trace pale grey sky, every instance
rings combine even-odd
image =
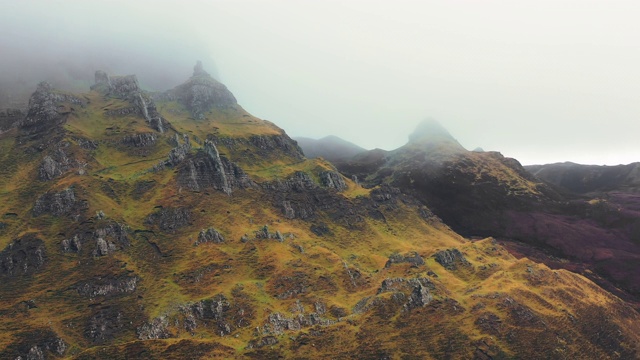
[[[526,164],[569,160],[582,163],[613,164],[640,161],[640,21],[640,1],[539,0],[457,1],[326,1],[280,0],[246,1],[6,1],[0,4],[0,47],[12,46],[16,58],[45,51],[48,57],[57,59],[67,52],[77,59],[87,56],[87,64],[103,63],[107,59],[113,69],[138,73],[141,82],[156,86],[188,75],[195,57],[200,57],[208,69],[216,68],[220,78],[253,115],[273,121],[293,136],[321,137],[333,134],[368,148],[392,149],[402,145],[418,122],[427,117],[437,118],[465,147],[497,150]],[[25,61],[10,62],[10,55],[0,65],[16,66]],[[163,83],[156,74],[165,67],[169,67]]]

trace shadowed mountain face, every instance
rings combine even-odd
[[[532,257],[555,267],[562,267],[583,272],[609,288],[622,287],[626,293],[619,294],[636,303],[640,295],[640,220],[635,195],[608,192],[607,198],[597,197],[579,198],[568,194],[560,185],[568,184],[581,191],[588,189],[611,188],[621,185],[628,189],[634,187],[636,166],[606,167],[596,170],[579,167],[579,172],[533,167],[537,174],[562,174],[549,184],[531,174],[514,159],[506,158],[496,152],[471,152],[466,150],[439,124],[429,121],[420,125],[406,145],[393,151],[369,151],[337,164],[339,170],[348,176],[354,176],[365,186],[374,186],[384,183],[391,184],[419,199],[447,224],[463,236],[480,237],[491,236],[505,240],[505,244],[515,255]]]
[[[526,169],[537,177],[568,191],[573,193],[580,194],[595,192],[622,191],[627,192],[637,192],[640,188],[640,163],[634,163],[626,165],[608,166],[584,165],[566,162],[553,164],[527,166]]]
[[[43,82],[34,93],[25,114],[13,114],[0,136],[0,330],[0,359],[92,359],[323,358],[349,359],[412,358],[496,359],[501,358],[637,358],[640,353],[640,315],[628,304],[581,275],[513,256],[492,238],[469,242],[442,222],[425,203],[433,202],[442,215],[450,207],[470,217],[479,199],[486,214],[455,224],[464,230],[509,211],[526,211],[528,204],[553,200],[554,193],[528,176],[516,162],[494,153],[468,153],[444,131],[428,124],[404,147],[391,153],[377,150],[356,155],[361,164],[353,167],[371,185],[368,189],[341,175],[326,160],[305,158],[297,144],[281,128],[246,113],[225,86],[212,80],[198,64],[191,79],[167,92],[150,94],[140,88],[136,76],[114,76],[98,71],[91,92],[68,95]]]
[[[333,163],[344,161],[358,154],[366,151],[366,149],[335,136],[328,136],[321,139],[315,139],[300,137],[295,137],[294,139],[303,150],[307,158],[314,158],[321,157]]]

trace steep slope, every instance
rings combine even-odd
[[[192,79],[167,93],[150,95],[140,89],[135,76],[113,77],[98,71],[92,92],[80,95],[66,94],[42,83],[32,97],[27,114],[16,127],[0,135],[0,250],[0,357],[12,359],[72,358],[76,359],[133,358],[363,358],[581,358],[585,353],[596,358],[636,358],[640,349],[640,315],[624,302],[580,275],[513,257],[491,238],[471,243],[453,232],[417,200],[384,183],[368,190],[341,176],[327,161],[305,159],[297,145],[277,126],[249,115],[197,66]],[[177,94],[197,94],[198,101],[189,101]]]
[[[373,151],[357,155],[346,162],[337,164],[341,172],[350,177],[354,176],[366,187],[385,183],[393,185],[418,198],[448,225],[464,236],[480,237],[491,236],[508,241],[504,243],[514,254],[530,256],[551,266],[580,271],[614,292],[619,286],[625,291],[619,295],[636,304],[640,303],[640,244],[637,239],[640,232],[640,218],[637,204],[627,195],[611,194],[608,200],[601,197],[578,198],[567,195],[565,190],[544,182],[530,174],[516,160],[504,157],[498,152],[471,152],[466,150],[438,123],[427,121],[420,125],[405,146],[393,151]]]
[[[358,154],[366,151],[367,150],[357,145],[335,136],[328,136],[320,139],[314,139],[302,137],[295,137],[294,139],[303,150],[306,157],[311,158],[321,157],[333,163],[341,162],[349,159]]]

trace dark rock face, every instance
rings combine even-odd
[[[403,255],[396,253],[392,254],[389,259],[385,265],[385,268],[390,268],[393,264],[408,263],[413,267],[417,267],[421,266],[425,264],[424,260],[418,253],[414,252]]]
[[[335,189],[339,191],[342,191],[348,188],[342,176],[336,171],[326,171],[319,174],[320,178],[321,184],[326,187]]]
[[[169,233],[175,233],[179,229],[190,224],[192,215],[190,210],[186,208],[162,208],[147,217],[146,222],[148,224],[157,226],[163,231]]]
[[[250,188],[255,186],[243,170],[235,164],[224,157],[221,157],[214,143],[206,139],[204,146],[204,150],[199,152],[182,163],[178,170],[178,183],[193,191],[200,191],[206,189],[215,189],[230,195],[234,189],[241,188]]]
[[[157,136],[153,133],[139,133],[137,134],[129,135],[124,137],[121,142],[126,146],[135,147],[139,148],[142,147],[146,147],[153,146],[157,140]]]
[[[124,276],[114,277],[111,276],[107,277],[100,277],[77,284],[76,289],[79,295],[92,299],[99,297],[110,297],[115,295],[131,293],[137,289],[137,285],[140,279],[136,276]]]
[[[247,349],[256,349],[277,344],[278,342],[277,338],[273,336],[266,336],[259,339],[254,339],[250,341],[247,347]]]
[[[96,242],[95,250],[93,252],[93,256],[106,256],[120,249],[130,246],[130,241],[128,237],[128,229],[126,225],[114,222],[95,230],[94,235]]]
[[[23,119],[25,115],[23,111],[19,109],[0,109],[0,134],[14,127],[18,126],[19,122]]]
[[[80,238],[78,235],[74,235],[72,238],[63,240],[61,243],[61,246],[62,252],[67,253],[79,253],[82,248],[82,243]]]
[[[456,248],[440,251],[434,254],[435,260],[448,270],[454,270],[458,268],[458,266],[469,266],[470,264],[466,259],[462,253]]]
[[[199,233],[197,241],[196,240],[195,245],[199,245],[199,244],[211,242],[214,243],[221,243],[225,241],[224,237],[215,229],[213,228],[207,228],[209,229],[204,229]]]
[[[311,177],[307,173],[300,171],[296,171],[293,175],[288,178],[284,180],[276,180],[271,182],[267,182],[262,184],[263,189],[275,191],[284,191],[288,192],[292,191],[297,192],[303,192],[315,189],[317,186]]]
[[[74,96],[60,93],[53,90],[50,84],[46,82],[41,82],[31,97],[29,101],[28,111],[26,116],[19,124],[19,128],[22,133],[26,135],[35,135],[49,132],[63,123],[66,119],[66,115],[70,113],[71,109],[62,104],[67,104],[79,106],[84,106],[84,101]]]
[[[13,277],[28,276],[33,274],[38,271],[44,266],[46,259],[46,249],[43,241],[37,238],[33,235],[27,235],[13,241],[4,249],[0,253],[0,275],[13,278]]]
[[[45,214],[49,214],[55,216],[69,215],[71,211],[75,206],[77,202],[73,188],[68,188],[56,193],[46,193],[37,199],[32,211],[34,217],[36,217]]]
[[[37,360],[42,360],[64,356],[69,346],[66,342],[55,333],[49,330],[36,330],[20,334],[16,341],[0,352],[0,358],[4,359]]]
[[[331,231],[328,226],[324,223],[320,223],[318,224],[314,224],[310,226],[310,229],[315,235],[320,236],[330,235]]]
[[[84,336],[94,344],[103,344],[115,338],[124,328],[123,314],[116,308],[107,306],[95,311],[91,317],[87,321],[84,332]]]

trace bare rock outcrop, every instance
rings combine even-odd
[[[216,146],[212,141],[206,140],[203,149],[180,164],[178,171],[178,183],[183,186],[193,191],[201,191],[207,189],[215,189],[223,192],[230,196],[234,189],[252,188],[256,186],[241,168],[226,158],[221,156]]]
[[[79,295],[92,299],[99,297],[108,297],[123,294],[133,293],[137,289],[137,285],[140,280],[140,278],[134,275],[133,276],[125,275],[123,276],[108,276],[104,277],[100,276],[93,279],[78,283],[75,287]]]
[[[198,245],[204,243],[221,243],[225,241],[224,237],[215,229],[213,228],[209,228],[207,229],[203,229],[201,230],[195,243],[195,245]]]
[[[45,214],[49,214],[55,216],[70,215],[71,211],[76,207],[78,201],[76,200],[74,189],[70,187],[58,192],[46,193],[37,199],[32,211],[33,216],[36,217]]]
[[[181,228],[190,224],[192,217],[191,211],[187,208],[182,207],[176,208],[171,208],[162,208],[151,214],[147,218],[145,222],[146,224],[158,226],[163,232],[174,233]]]
[[[440,264],[447,270],[454,270],[461,266],[469,266],[470,264],[461,252],[455,248],[444,250],[438,252],[434,254],[435,260]]]
[[[95,84],[91,86],[91,89],[102,93],[106,95],[111,96],[128,101],[131,105],[131,107],[107,111],[107,115],[112,116],[126,116],[132,114],[138,115],[144,118],[151,128],[163,134],[170,126],[168,122],[160,115],[152,98],[143,91],[140,87],[136,75],[118,76],[108,76],[105,72],[98,70],[95,74]]]
[[[177,101],[184,105],[190,112],[194,119],[203,120],[208,112],[214,108],[226,108],[231,107],[237,104],[236,99],[226,86],[214,79],[204,70],[199,60],[194,69],[193,76],[184,83],[171,90],[159,95],[158,98],[164,100]]]
[[[30,234],[14,240],[0,252],[0,276],[5,276],[11,278],[31,275],[39,271],[44,265],[47,258],[45,245],[43,241],[32,234]]]
[[[319,175],[322,186],[329,188],[335,189],[339,191],[347,190],[347,185],[344,180],[342,176],[339,172],[335,171],[322,171]]]
[[[36,135],[50,132],[55,128],[61,125],[66,120],[66,116],[72,111],[72,106],[77,106],[81,107],[85,105],[84,101],[75,96],[55,91],[49,83],[45,82],[41,82],[30,98],[27,114],[22,121],[20,121],[18,126],[22,134],[27,135]]]
[[[416,252],[412,252],[404,255],[397,253],[392,254],[385,265],[385,268],[390,268],[393,264],[408,263],[413,267],[417,267],[421,266],[425,264],[424,259]]]

